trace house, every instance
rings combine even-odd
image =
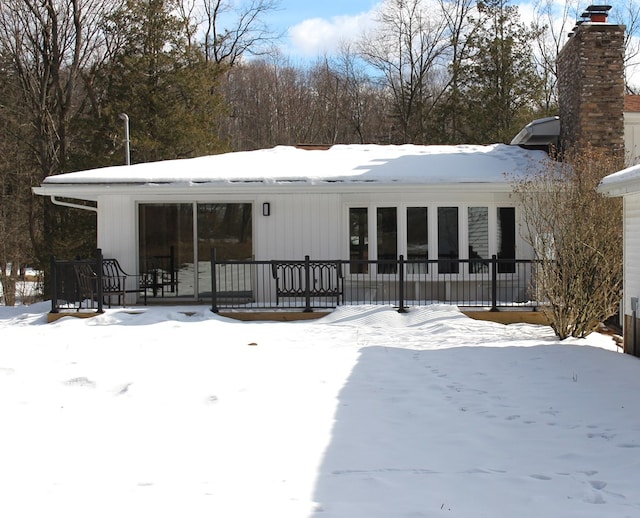
[[[638,302],[640,295],[640,262],[638,258],[640,247],[640,163],[605,177],[601,182],[598,190],[608,196],[622,197],[623,201],[623,269],[624,273],[622,311],[623,319],[624,349],[626,353],[640,356],[640,324]]]
[[[98,245],[105,255],[118,258],[124,270],[137,273],[151,257],[173,254],[177,268],[178,287],[166,295],[194,301],[205,299],[211,291],[210,256],[214,248],[219,259],[300,260],[307,255],[318,260],[361,258],[373,260],[387,258],[457,259],[502,257],[523,259],[533,257],[519,233],[520,215],[512,195],[511,178],[534,172],[549,160],[545,152],[500,144],[489,146],[339,145],[323,149],[284,147],[179,160],[105,168],[48,177],[34,192],[51,197],[54,202],[97,211]],[[441,264],[440,274],[453,274]]]
[[[629,167],[640,163],[640,95],[625,95],[624,100],[624,128],[625,150],[625,165]]]
[[[548,146],[588,139],[617,153],[624,151],[624,26],[606,23],[608,6],[590,6],[558,57],[560,116],[533,122],[509,145],[414,146],[344,145],[306,148],[286,147],[76,172],[46,178],[33,192],[50,197],[54,203],[97,212],[98,244],[105,255],[118,258],[125,271],[142,272],[153,257],[169,257],[177,267],[177,288],[166,295],[193,301],[203,300],[211,291],[210,251],[214,248],[219,259],[299,260],[306,256],[319,260],[383,259],[396,258],[442,260],[430,273],[446,279],[450,286],[458,276],[472,274],[470,263],[460,269],[447,266],[446,261],[493,257],[534,259],[521,231],[524,222],[512,193],[511,180],[546,167]],[[363,272],[347,271],[347,282]],[[127,302],[134,302],[135,295],[129,293]]]

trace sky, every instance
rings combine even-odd
[[[342,41],[352,41],[366,29],[372,27],[376,11],[382,4],[382,0],[317,0],[313,1],[299,0],[280,0],[280,9],[269,16],[267,22],[278,32],[284,34],[280,47],[283,55],[295,62],[304,62],[335,53]],[[521,22],[528,24],[534,20],[534,2],[525,1],[517,1]],[[636,85],[640,83],[640,66],[628,69],[630,83]],[[585,8],[592,3],[584,1],[584,5],[578,4],[576,8]]]
[[[372,27],[377,11],[382,6],[383,0],[318,0],[314,1],[292,0],[279,0],[279,9],[268,16],[267,21],[278,33],[284,34],[281,47],[283,54],[294,59],[307,60],[316,58],[336,51],[342,41],[352,41],[365,30]],[[520,16],[525,21],[531,17],[531,6],[524,2],[519,2]]]
[[[285,32],[283,44],[283,53],[290,56],[294,59],[313,59],[336,50],[341,40],[354,38],[364,29],[370,26],[376,7],[380,4],[380,0],[318,0],[314,1],[290,0],[280,0],[280,9],[271,15],[267,21],[280,31]]]
[[[343,306],[319,320],[299,322],[240,322],[212,313],[207,306],[115,307],[92,319],[63,318],[47,325],[48,302],[0,309],[0,516],[15,518],[54,517],[77,518],[273,517],[284,518],[482,518],[619,518],[640,516],[640,397],[640,361],[620,352],[610,336],[594,333],[586,339],[558,341],[549,327],[524,324],[504,325],[470,319],[450,305],[422,306],[400,315],[392,306]]]

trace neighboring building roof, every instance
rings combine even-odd
[[[511,141],[511,145],[544,145],[557,144],[560,133],[560,117],[554,116],[535,120],[526,125]]]
[[[624,100],[624,112],[640,112],[640,95],[625,95]]]
[[[502,144],[488,146],[470,145],[449,146],[383,145],[336,145],[326,150],[308,150],[284,146],[261,150],[229,153],[182,160],[174,160],[104,168],[47,177],[40,188],[35,190],[39,194],[47,194],[47,186],[80,185],[175,184],[186,185],[207,184],[211,185],[248,184],[280,185],[299,184],[404,184],[503,183],[507,183],[506,173],[515,175],[541,168],[540,164],[549,159],[545,153]]]

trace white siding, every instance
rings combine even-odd
[[[102,249],[103,256],[117,258],[123,269],[129,273],[137,273],[137,228],[136,205],[133,199],[128,196],[117,195],[113,196],[102,196],[98,201],[97,245]]]
[[[624,130],[625,152],[625,163],[627,167],[640,163],[640,113],[632,112],[624,112]]]
[[[457,206],[460,211],[460,250],[462,258],[466,258],[468,245],[466,221],[467,207],[489,207],[489,253],[496,253],[496,208],[514,206],[514,201],[509,193],[474,192],[434,189],[424,186],[408,191],[404,189],[392,189],[386,192],[380,191],[331,193],[325,192],[299,192],[286,194],[268,189],[243,193],[173,194],[113,194],[102,196],[98,201],[98,244],[105,256],[117,258],[125,271],[137,274],[138,234],[137,208],[139,203],[253,203],[253,255],[256,260],[301,260],[307,255],[314,259],[349,259],[348,221],[349,207],[368,207],[375,215],[375,207],[398,207],[398,253],[406,256],[406,221],[404,217],[408,206],[426,206],[429,210],[429,254],[433,259],[436,253],[437,225],[437,206]],[[526,259],[532,255],[519,237],[516,252],[518,258]],[[370,243],[375,243],[375,218],[370,221]],[[270,216],[264,216],[262,212],[264,202],[270,204]],[[640,296],[640,268],[638,274],[638,296]],[[640,223],[637,229],[637,239],[640,244]],[[135,296],[131,295],[126,302],[132,303]],[[374,259],[375,253],[372,248],[369,256]],[[637,220],[640,221],[640,209]]]
[[[632,194],[624,197],[624,286],[624,313],[630,315],[631,313],[630,298],[635,297],[640,298],[640,194]]]
[[[303,259],[306,254],[315,259],[334,259],[340,257],[340,233],[342,218],[340,196],[332,194],[318,194],[314,195],[299,193],[301,194],[284,194],[262,195],[256,202],[254,248],[257,260],[285,259]],[[262,216],[262,206],[263,202],[270,202],[271,216]]]
[[[290,193],[248,193],[244,195],[215,194],[205,198],[200,196],[196,199],[190,196],[146,197],[142,196],[112,195],[100,197],[98,204],[98,245],[106,256],[118,258],[124,269],[130,272],[137,271],[138,232],[137,227],[137,202],[206,203],[242,202],[254,204],[254,257],[258,260],[285,259],[301,259],[308,255],[315,259],[348,258],[348,207],[397,206],[402,212],[409,206],[428,206],[430,210],[430,239],[435,239],[436,221],[434,210],[438,206],[459,206],[461,219],[469,206],[489,206],[489,227],[495,229],[495,208],[499,206],[513,206],[513,201],[508,193],[431,192],[427,187],[416,192],[399,191],[388,193]],[[518,258],[526,258],[529,254],[522,240],[518,239]],[[270,216],[262,216],[262,207],[265,202],[270,203]],[[462,250],[466,250],[467,242],[466,229],[462,229]],[[490,241],[495,243],[495,236],[491,236]],[[400,253],[407,253],[400,248]]]

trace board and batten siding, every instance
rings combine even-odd
[[[625,165],[628,167],[640,163],[640,113],[636,112],[624,112],[624,130],[625,152]]]
[[[633,319],[633,308],[631,302],[633,298],[640,299],[640,193],[634,193],[623,196],[623,228],[624,250],[623,254],[624,268],[623,293],[623,306],[624,322],[623,326],[624,342],[624,353],[640,355],[638,340],[640,336],[640,318]],[[638,310],[640,315],[640,306]]]
[[[244,202],[253,204],[253,227],[254,257],[258,260],[282,259],[299,260],[308,255],[315,259],[334,259],[340,257],[342,218],[340,195],[334,194],[314,194],[302,193],[274,194],[255,193],[238,196],[213,195],[208,199],[198,198],[197,203],[227,203]],[[176,197],[144,198],[122,195],[110,195],[99,198],[97,245],[106,257],[116,257],[125,271],[137,272],[138,228],[137,203],[192,203],[197,200]],[[265,202],[270,204],[270,216],[262,216],[262,207]]]
[[[341,257],[341,234],[342,222],[341,199],[338,194],[328,194],[291,193],[283,194],[261,195],[256,202],[254,231],[254,252],[257,260],[281,259],[286,260],[302,260],[307,254],[313,259],[335,259]],[[271,216],[262,216],[262,206],[263,202],[269,202]]]
[[[137,252],[138,248],[137,235],[138,235],[136,205],[132,197],[121,195],[105,195],[98,198],[97,245],[102,251],[104,257],[117,258],[122,268],[129,273],[137,273]]]
[[[624,287],[623,289],[625,298],[624,301],[625,314],[631,314],[631,305],[630,301],[632,297],[636,297],[640,299],[640,193],[627,195],[623,197],[624,209]]]
[[[439,206],[458,206],[463,211],[472,206],[489,206],[490,229],[495,229],[495,207],[514,205],[510,193],[438,192],[425,188],[389,193],[363,192],[359,193],[295,192],[248,192],[244,194],[212,194],[205,197],[173,196],[106,195],[100,197],[98,204],[98,244],[105,256],[118,258],[123,268],[132,273],[137,271],[138,229],[137,203],[253,203],[253,255],[256,260],[302,260],[308,254],[313,260],[348,259],[348,207],[394,206],[402,210],[409,206],[427,206],[432,210]],[[518,257],[528,258],[528,249],[518,234]],[[435,212],[430,212],[430,235],[435,239],[436,231]],[[270,203],[270,215],[265,217],[261,211],[264,203]],[[466,250],[467,242],[466,229],[461,235],[461,246]],[[405,228],[399,228],[400,235],[404,234]],[[489,236],[493,241],[496,236]]]

